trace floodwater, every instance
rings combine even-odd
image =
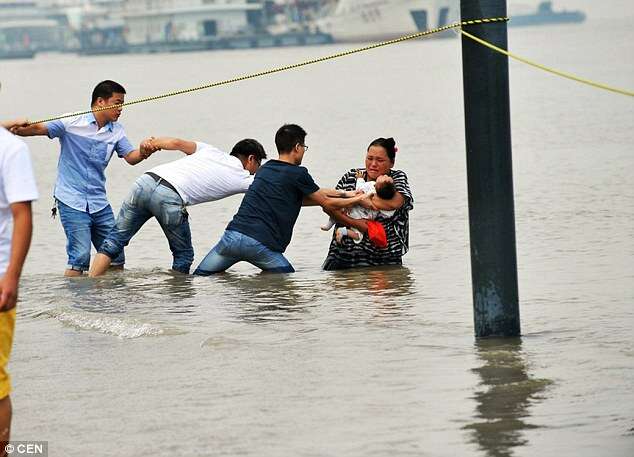
[[[332,272],[320,271],[330,237],[318,229],[325,216],[315,207],[302,210],[288,254],[298,273],[290,275],[261,275],[250,265],[240,265],[221,277],[199,278],[171,275],[169,249],[157,224],[149,223],[129,246],[127,271],[97,280],[61,278],[65,263],[64,238],[59,221],[49,218],[58,152],[57,144],[44,138],[29,139],[42,198],[35,205],[35,234],[25,271],[11,366],[14,385],[14,440],[48,440],[51,456],[387,456],[630,456],[634,454],[634,155],[634,106],[629,98],[583,86],[516,63],[510,63],[518,261],[523,335],[520,339],[476,341],[473,336],[463,122],[460,44],[455,38],[407,43],[281,74],[126,109],[122,120],[133,142],[150,135],[167,135],[205,141],[227,149],[244,136],[258,138],[274,156],[273,132],[284,122],[297,122],[308,130],[306,164],[319,184],[332,187],[347,169],[362,165],[366,145],[376,136],[395,136],[399,146],[397,168],[407,171],[417,204],[411,215],[411,248],[401,268]],[[33,60],[1,63],[0,117],[45,117],[86,108],[93,84],[108,77],[123,82],[133,99],[333,53],[343,46],[191,54],[93,57],[42,55]],[[589,78],[634,89],[634,36],[628,20],[542,28],[511,29],[510,46],[519,54]],[[214,244],[241,200],[236,197],[190,209],[197,263]],[[153,166],[180,157],[178,152],[161,152],[134,168],[115,158],[108,169],[110,201],[117,210],[136,176]]]

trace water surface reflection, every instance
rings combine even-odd
[[[411,308],[413,302],[407,298],[414,295],[414,277],[409,269],[403,267],[391,268],[368,269],[334,272],[321,272],[312,276],[297,274],[283,275],[260,274],[248,276],[234,273],[228,273],[214,277],[212,283],[207,279],[196,283],[212,296],[215,304],[237,309],[239,319],[254,322],[277,320],[297,320],[312,308],[319,306],[331,307],[333,312],[341,308],[359,308],[372,307],[379,315],[392,316],[400,316],[405,309]]]
[[[304,281],[294,275],[284,274],[268,274],[264,273],[251,276],[245,276],[237,274],[226,273],[213,278],[219,291],[222,291],[221,295],[215,297],[219,304],[224,306],[235,307],[238,319],[253,322],[260,322],[290,320],[299,319],[301,315],[309,307],[314,305],[314,289]]]
[[[414,276],[409,268],[402,266],[390,266],[386,267],[361,268],[352,270],[346,270],[329,273],[327,279],[328,287],[334,292],[338,292],[344,290],[359,292],[366,292],[373,296],[379,296],[398,297],[411,295],[414,291]]]
[[[543,393],[552,382],[546,379],[536,379],[531,375],[525,354],[522,349],[522,342],[519,337],[509,339],[481,339],[475,342],[477,354],[483,365],[472,370],[482,379],[474,398],[477,402],[475,421],[464,428],[471,431],[470,440],[478,445],[489,457],[511,457],[516,447],[527,445],[523,431],[539,427],[529,422],[531,405],[544,399]]]

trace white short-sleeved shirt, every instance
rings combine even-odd
[[[194,153],[176,161],[157,166],[149,171],[161,177],[174,186],[186,205],[192,205],[221,199],[234,194],[245,193],[253,181],[253,177],[248,171],[244,169],[242,163],[238,158],[205,143],[197,142],[197,148]]]
[[[0,126],[0,276],[4,275],[10,259],[11,243],[13,228],[13,219],[10,204],[36,200],[38,195],[29,152],[27,145],[21,140],[17,138]]]

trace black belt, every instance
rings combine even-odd
[[[166,180],[163,178],[152,172],[146,172],[146,174],[153,178],[159,185],[162,185],[172,190],[178,194],[178,192],[175,187]]]

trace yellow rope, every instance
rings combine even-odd
[[[479,19],[457,22],[441,27],[420,32],[395,39],[366,46],[302,62],[279,67],[251,74],[240,76],[230,79],[211,83],[191,88],[179,90],[155,96],[148,97],[130,101],[122,104],[109,106],[57,116],[39,120],[34,122],[29,122],[29,125],[61,119],[117,108],[158,100],[165,98],[189,93],[268,75],[330,60],[410,40],[461,27],[467,25],[501,22],[509,21],[507,17],[501,17],[499,18],[491,18]]]
[[[632,97],[634,96],[634,92],[623,89],[612,87],[605,84],[593,81],[573,75],[569,73],[557,70],[519,56],[496,46],[461,29],[460,33],[474,41],[491,49],[497,52],[529,65],[565,78],[569,79],[601,89]]]
[[[509,21],[507,17],[479,19],[457,22],[441,27],[424,31],[394,39],[322,57],[246,75],[185,89],[174,91],[159,95],[134,100],[121,104],[92,109],[43,119],[33,122],[29,122],[29,125],[72,117],[80,115],[139,104],[216,87],[294,69],[382,47],[470,25]],[[498,47],[461,29],[459,33],[495,51],[519,61],[551,73],[598,88],[629,96],[634,96],[634,92],[613,87],[586,79],[561,71],[553,69],[521,57]]]

